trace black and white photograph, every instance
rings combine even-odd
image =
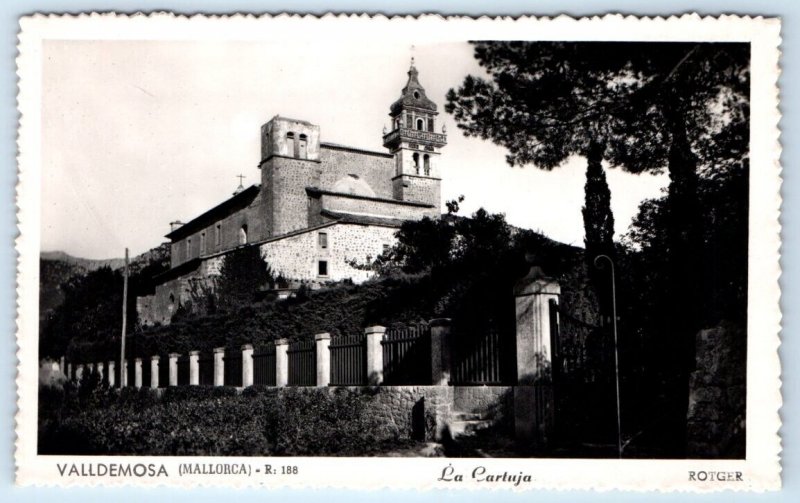
[[[74,456],[194,458],[179,469],[193,476],[273,470],[263,463],[238,466],[243,458],[436,458],[430,480],[443,485],[459,477],[459,460],[701,460],[742,463],[752,459],[752,407],[763,398],[768,414],[777,389],[754,388],[753,374],[773,361],[751,353],[762,328],[769,355],[773,325],[752,318],[777,313],[770,259],[777,261],[777,217],[761,179],[777,178],[770,155],[754,155],[751,136],[776,124],[754,128],[756,52],[747,38],[625,37],[513,37],[465,31],[459,39],[421,33],[447,24],[446,19],[410,21],[406,30],[369,28],[335,41],[296,18],[286,32],[260,37],[56,37],[42,40],[38,50],[36,188],[35,282],[28,291],[38,310],[36,342],[35,457],[59,461],[61,478],[101,469]],[[463,477],[514,487],[531,483],[532,473],[521,464],[498,470],[470,467]],[[140,465],[158,479],[159,463]],[[320,29],[346,30],[345,19]],[[760,296],[764,281],[774,292]]]

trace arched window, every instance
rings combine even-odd
[[[247,231],[248,231],[247,226],[246,224],[240,228],[239,235],[239,244],[242,245],[247,244],[248,240]]]
[[[200,254],[202,255],[206,253],[206,234],[207,233],[203,232],[200,235]]]
[[[426,154],[425,154],[423,159],[424,163],[424,174],[429,177],[431,168],[430,165],[430,156]]]
[[[174,310],[175,298],[174,294],[170,293],[169,298],[168,310],[171,312]]]
[[[418,118],[416,122],[416,129],[419,130],[424,130],[424,121],[422,118]]]
[[[413,159],[416,174],[420,174],[420,164],[419,155],[418,153],[414,153],[412,157]]]
[[[192,242],[191,238],[186,239],[185,255],[185,259],[188,260],[191,258],[192,250],[191,251],[192,246]]]
[[[304,134],[300,134],[299,138],[298,153],[298,158],[303,159],[307,159],[307,136]]]
[[[293,158],[295,155],[295,136],[293,132],[286,133],[287,155]]]

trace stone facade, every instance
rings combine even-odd
[[[274,271],[290,281],[365,281],[371,273],[352,264],[366,265],[395,243],[394,233],[404,221],[439,217],[441,203],[438,158],[446,141],[445,133],[435,133],[436,105],[426,97],[413,64],[400,99],[390,106],[393,129],[382,137],[388,152],[377,152],[334,144],[321,143],[320,127],[305,121],[276,116],[261,127],[261,184],[238,190],[232,197],[185,224],[179,222],[167,236],[171,241],[171,270],[155,278],[155,294],[136,299],[140,320],[146,324],[168,323],[178,307],[189,302],[198,287],[213,288],[213,278],[219,275],[219,266],[226,253],[244,245],[257,245]],[[329,243],[322,245],[321,231]]]
[[[700,331],[696,337],[696,370],[691,374],[687,432],[688,436],[688,457],[741,459],[745,458],[746,417],[746,333],[740,328],[727,323],[715,328]]]
[[[358,283],[370,278],[371,271],[354,268],[352,264],[367,265],[384,251],[384,247],[391,246],[395,241],[396,228],[390,227],[335,223],[280,239],[269,241],[261,245],[262,255],[274,272],[288,278],[305,281],[339,281],[348,279]],[[327,275],[319,274],[319,261],[327,262]],[[320,233],[325,234],[328,244],[327,249],[320,246]]]

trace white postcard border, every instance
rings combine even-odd
[[[599,489],[711,491],[716,490],[767,490],[780,488],[780,386],[779,337],[780,161],[778,93],[780,22],[774,19],[727,16],[713,18],[694,15],[665,18],[640,18],[617,15],[588,18],[477,18],[428,15],[419,17],[349,16],[179,16],[163,13],[150,15],[97,14],[73,16],[34,16],[21,19],[18,65],[20,114],[17,199],[20,236],[15,244],[19,255],[17,285],[18,400],[16,454],[18,485],[160,485],[195,486],[336,487],[362,489],[397,488],[489,488],[506,487],[476,481],[469,476],[476,467],[485,466],[490,473],[531,474],[535,481],[512,488]],[[122,40],[196,40],[254,39],[285,36],[301,29],[312,29],[317,37],[353,38],[399,36],[411,29],[419,43],[473,39],[750,41],[752,45],[751,88],[751,150],[748,315],[747,460],[596,460],[534,459],[252,458],[107,457],[45,456],[36,455],[36,422],[38,377],[38,293],[41,210],[40,110],[42,41],[46,39]],[[170,477],[60,477],[58,463],[117,463],[122,462],[164,465]],[[178,476],[181,462],[244,463],[251,471],[264,464],[299,466],[300,475],[268,477],[246,476]],[[740,471],[746,476],[743,483],[688,481],[688,470]],[[463,484],[439,480],[448,463],[465,476]]]

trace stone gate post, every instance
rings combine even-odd
[[[67,371],[66,369],[67,375],[67,379],[72,379],[73,375],[72,367],[73,369],[72,363],[67,363]]]
[[[449,382],[451,372],[449,338],[451,326],[451,321],[448,317],[430,320],[431,356],[431,385],[447,386]]]
[[[178,386],[178,366],[177,366],[179,355],[178,353],[169,353],[169,386]]]
[[[121,386],[123,387],[127,387],[129,382],[128,379],[128,364],[127,359],[124,359],[121,364]]]
[[[134,384],[136,388],[142,388],[142,359],[138,356],[134,361]]]
[[[160,377],[159,372],[159,362],[160,358],[157,354],[151,357],[150,366],[151,366],[150,381],[150,387],[155,389],[159,387],[159,381]]]
[[[366,345],[367,380],[369,385],[380,385],[383,381],[383,355],[381,343],[386,331],[386,327],[380,326],[365,327]]]
[[[104,363],[99,361],[96,365],[96,369],[99,376],[101,383],[104,379]]]
[[[275,358],[276,378],[276,387],[284,387],[288,385],[288,355],[287,353],[289,345],[287,339],[280,339],[275,341],[275,348],[276,354]]]
[[[65,360],[65,356],[61,356],[59,360],[59,370],[62,374],[66,373]]]
[[[542,452],[549,448],[553,433],[554,396],[553,398],[551,372],[552,354],[549,300],[559,301],[560,287],[556,281],[546,277],[538,266],[532,266],[528,274],[516,283],[514,288],[516,311],[517,385],[514,389],[515,431],[517,442],[526,449]]]
[[[254,379],[253,357],[254,349],[251,344],[246,344],[241,347],[242,351],[242,387],[245,388],[253,385]]]
[[[199,351],[189,351],[189,385],[199,385]]]
[[[225,347],[218,347],[214,349],[214,386],[224,386],[224,359]]]
[[[330,351],[330,347],[331,337],[329,333],[321,333],[315,335],[316,348],[316,387],[327,387],[330,383],[331,364]]]
[[[108,363],[108,371],[107,369],[108,377],[108,381],[109,387],[114,387],[116,383],[116,374],[115,361],[111,360]]]

